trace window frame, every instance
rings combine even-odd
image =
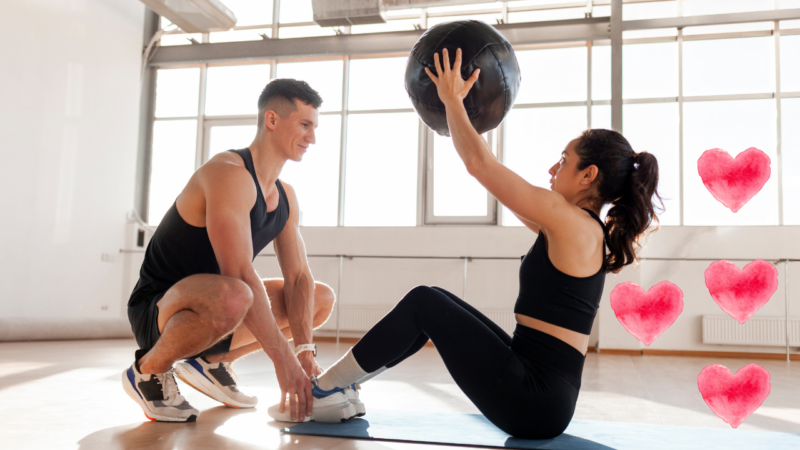
[[[209,119],[207,118],[204,122],[203,141],[198,157],[202,162],[195,168],[199,170],[199,166],[210,160],[210,141],[211,129],[215,127],[238,126],[256,125],[257,119],[256,115],[250,116],[237,116],[221,118],[218,117]]]
[[[486,195],[487,213],[482,216],[438,216],[434,214],[434,196],[435,192],[434,177],[435,172],[434,155],[434,143],[435,133],[425,125],[426,132],[424,138],[425,172],[425,189],[424,204],[425,216],[424,225],[449,225],[460,224],[483,225],[493,225],[497,224],[497,220],[498,202],[487,190]],[[495,130],[487,131],[487,141],[493,149],[497,149],[497,145],[495,137],[499,133]]]
[[[678,96],[665,98],[617,99],[623,104],[673,102],[678,103],[679,119],[680,197],[678,201],[681,209],[679,226],[685,226],[684,210],[683,117],[683,103],[688,102],[768,98],[776,100],[777,157],[774,167],[778,174],[778,226],[784,226],[783,165],[781,143],[781,98],[800,98],[800,92],[782,92],[780,82],[780,42],[782,36],[800,35],[800,29],[781,30],[780,22],[797,20],[784,18],[770,21],[774,24],[773,30],[690,35],[684,35],[682,26],[677,28],[677,35],[671,36],[622,39],[622,44],[678,42]],[[142,118],[140,166],[143,172],[138,176],[137,205],[143,216],[147,213],[150,193],[149,176],[151,171],[153,127],[156,121],[196,118],[198,126],[196,168],[207,160],[210,128],[216,126],[243,124],[250,120],[255,120],[255,116],[205,116],[205,103],[207,89],[207,70],[209,66],[267,63],[271,65],[271,78],[274,78],[280,63],[344,58],[343,95],[342,110],[327,112],[320,114],[341,114],[339,210],[338,226],[344,226],[344,193],[347,144],[347,117],[353,113],[366,113],[348,110],[349,60],[357,58],[376,58],[398,54],[352,54],[343,56],[285,57],[221,63],[167,64],[146,67],[142,96]],[[756,37],[773,36],[775,92],[687,97],[683,95],[683,41]],[[197,117],[155,118],[155,83],[159,67],[170,69],[182,67],[199,67],[201,71],[200,92]],[[420,122],[419,156],[417,194],[417,226],[456,224],[503,225],[500,205],[488,195],[490,206],[487,216],[494,215],[493,220],[457,217],[434,217],[433,212],[433,190],[432,179],[435,169],[432,165],[432,132]],[[592,127],[592,106],[613,105],[615,100],[592,100],[591,84],[592,72],[592,46],[610,45],[610,39],[516,45],[516,50],[548,48],[563,46],[589,46],[587,106],[588,127]],[[308,25],[304,23],[290,24],[279,23],[279,0],[273,2],[273,24],[237,26],[233,30],[272,27],[273,36],[278,36],[279,27]],[[503,161],[504,139],[504,124],[495,131],[496,150],[499,161]],[[424,8],[420,16],[393,14],[388,20],[407,20],[418,16],[422,27],[426,27],[428,14]],[[501,2],[502,15],[523,10],[511,2]],[[486,14],[488,9],[456,13],[457,15]],[[621,4],[648,3],[654,0],[623,0]],[[554,106],[558,104],[527,104],[514,107],[535,107]],[[595,1],[595,6],[611,4],[610,0]],[[549,9],[543,6],[523,7],[527,10]],[[367,40],[380,33],[359,35],[363,39]],[[203,43],[209,43],[209,34],[203,34]],[[561,5],[545,5],[552,9],[560,9]],[[154,33],[153,23],[145,27]],[[683,17],[679,6],[676,18]],[[350,30],[345,27],[341,32],[347,34]],[[178,34],[182,32],[170,31],[165,34]],[[612,79],[621,74],[614,74],[612,65]],[[762,18],[751,22],[765,22]],[[637,23],[637,29],[646,29]],[[439,12],[430,16],[445,15]],[[774,10],[784,9],[775,5]],[[373,111],[377,113],[390,111]]]

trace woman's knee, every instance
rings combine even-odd
[[[426,301],[433,297],[435,297],[437,292],[436,290],[429,286],[420,285],[413,288],[407,292],[400,302],[403,303],[416,303],[420,301]]]
[[[398,306],[402,305],[408,307],[418,310],[424,310],[444,306],[453,302],[445,295],[434,288],[429,286],[424,286],[420,285],[413,288],[404,296],[399,303]]]

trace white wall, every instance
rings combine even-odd
[[[700,259],[700,261],[645,261],[638,267],[628,267],[619,274],[607,276],[605,288],[600,310],[600,348],[711,351],[768,352],[781,353],[786,351],[784,347],[739,346],[710,344],[702,344],[702,315],[725,315],[710,295],[705,285],[704,272],[712,262],[722,259],[773,260],[785,258],[800,259],[800,227],[794,226],[778,227],[665,227],[654,235],[643,249],[642,256],[650,258],[683,258]],[[629,335],[617,320],[609,303],[609,295],[614,286],[624,281],[634,281],[646,289],[666,279],[680,287],[684,294],[684,310],[673,325],[648,347]],[[778,264],[779,285],[772,297],[754,316],[785,317],[785,287],[784,264]],[[789,269],[790,295],[789,303],[790,317],[800,317],[800,263],[791,263]],[[743,267],[748,262],[735,262],[738,267]]]
[[[303,227],[302,232],[309,255],[360,255],[378,257],[343,259],[342,286],[338,287],[339,263],[337,258],[316,256],[308,258],[315,279],[329,284],[334,290],[340,289],[341,305],[390,308],[411,288],[419,284],[438,285],[463,298],[464,260],[398,259],[380,258],[387,256],[461,256],[514,258],[506,260],[474,260],[468,263],[467,301],[482,311],[512,310],[518,290],[519,257],[528,251],[536,236],[523,227],[438,226],[398,228],[343,228]],[[640,253],[643,258],[688,258],[702,261],[670,261],[644,260],[639,265],[627,267],[618,274],[609,274],[590,343],[605,349],[647,349],[620,325],[609,305],[609,294],[617,284],[631,280],[648,289],[664,279],[679,285],[684,293],[684,309],[677,321],[648,348],[666,350],[763,352],[785,352],[783,347],[740,346],[702,344],[702,315],[724,315],[705,288],[704,272],[708,265],[719,259],[763,259],[798,258],[800,254],[800,227],[665,227],[653,234]],[[785,308],[783,265],[779,265],[779,287],[771,299],[755,316],[783,316]],[[792,317],[800,317],[800,263],[790,265],[790,308]],[[280,277],[281,273],[271,248],[267,247],[256,259],[256,268],[263,277]],[[129,254],[132,267],[137,271],[141,253]],[[129,285],[135,282],[138,273],[130,271]]]
[[[0,112],[0,207],[2,213],[0,247],[0,318],[20,317],[119,318],[124,269],[118,249],[125,246],[125,214],[133,205],[138,132],[139,76],[145,8],[136,0],[3,0],[0,10]],[[114,262],[101,262],[102,253],[110,255]]]

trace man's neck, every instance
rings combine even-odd
[[[257,138],[249,147],[253,161],[254,168],[259,181],[268,189],[275,184],[287,160],[287,158],[276,151],[276,147],[267,139],[261,139]]]

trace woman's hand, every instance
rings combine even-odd
[[[443,59],[444,71],[440,62],[438,53],[434,53],[434,59],[436,72],[435,76],[426,66],[425,71],[437,87],[438,94],[442,102],[447,106],[458,104],[463,106],[463,100],[476,81],[478,80],[480,69],[476,69],[470,77],[465,81],[461,76],[462,52],[460,48],[456,51],[456,58],[452,70],[450,66],[448,50],[443,49]]]

